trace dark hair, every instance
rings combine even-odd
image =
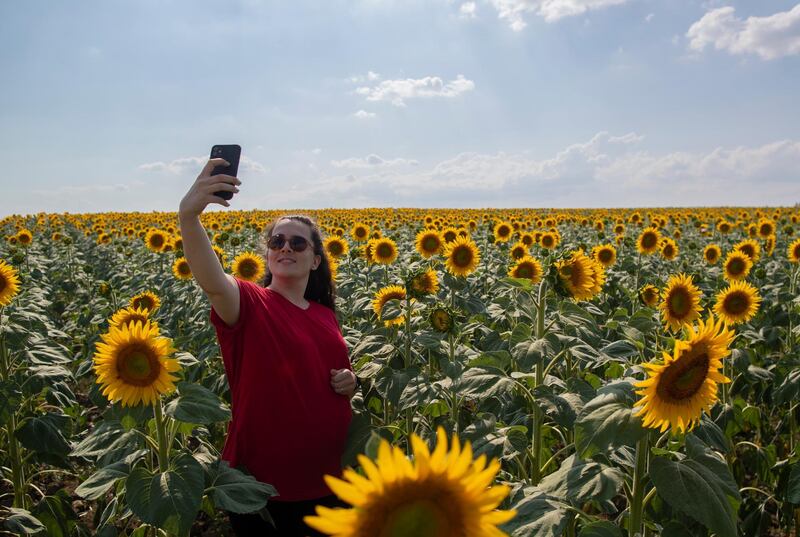
[[[260,240],[259,248],[266,261],[268,253],[267,244],[274,228],[282,220],[295,220],[303,223],[310,227],[314,254],[321,256],[321,261],[315,270],[310,271],[308,282],[304,295],[305,299],[317,302],[331,309],[336,313],[335,302],[336,293],[335,284],[332,280],[329,261],[323,246],[320,230],[315,221],[308,216],[297,214],[281,216],[272,221],[266,228]],[[272,276],[267,262],[266,274],[262,283],[263,288],[269,286],[272,281]]]

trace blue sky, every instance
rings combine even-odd
[[[34,1],[0,3],[0,61],[5,75],[0,91],[0,157],[5,162],[0,216],[41,212],[174,211],[203,166],[213,143],[239,143],[243,148],[241,191],[231,204],[234,209],[357,207],[596,207],[732,205],[791,205],[800,201],[800,3],[625,0],[491,0],[149,1]]]

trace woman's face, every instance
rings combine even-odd
[[[281,234],[287,239],[282,248],[277,250],[267,249],[267,256],[268,267],[274,278],[304,278],[308,276],[311,270],[315,269],[321,261],[321,256],[314,254],[311,228],[303,222],[285,219],[279,221],[272,230],[272,236]],[[292,249],[289,240],[294,235],[304,237],[309,244],[304,250],[299,252]]]

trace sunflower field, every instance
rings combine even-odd
[[[382,209],[302,211],[319,223],[337,291],[337,315],[359,381],[342,478],[326,478],[331,488],[351,509],[318,509],[306,522],[325,534],[343,536],[575,536],[579,537],[797,535],[800,527],[800,462],[799,441],[800,367],[800,208],[642,208],[638,209]],[[219,460],[230,418],[230,396],[207,300],[184,257],[176,213],[39,214],[0,220],[0,489],[0,530],[6,534],[68,536],[168,536],[231,535],[225,511],[245,513],[261,510],[278,490]],[[288,211],[213,211],[200,217],[225,271],[257,283],[264,279],[263,233],[270,221]]]

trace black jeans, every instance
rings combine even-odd
[[[329,507],[350,507],[350,505],[340,500],[335,495],[331,495],[317,499],[287,502],[269,502],[266,508],[277,526],[274,527],[257,513],[239,514],[228,512],[229,518],[233,530],[237,537],[266,537],[270,536],[291,537],[316,537],[325,535],[307,526],[303,521],[303,516],[316,515],[315,506],[322,505]]]

